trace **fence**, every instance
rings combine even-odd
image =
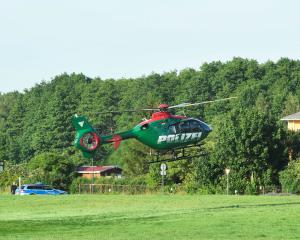
[[[160,186],[156,188],[151,188],[146,185],[130,185],[102,184],[82,184],[82,183],[78,185],[78,193],[81,194],[137,194],[154,193],[161,192],[162,190]],[[262,195],[269,195],[286,194],[290,194],[287,192],[281,190],[283,189],[279,186],[263,186],[258,189],[258,190],[257,194]],[[173,193],[184,192],[183,188],[181,187],[174,187],[165,186],[164,188],[164,192],[167,193]]]
[[[273,195],[280,194],[288,194],[288,192],[283,191],[281,186],[261,186],[259,189],[259,194],[263,195],[267,194],[270,195],[275,194]]]

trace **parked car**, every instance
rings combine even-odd
[[[67,194],[67,192],[62,190],[55,189],[47,185],[43,184],[23,184],[25,185],[21,185],[21,188],[20,195],[34,195],[41,194],[41,195],[45,194],[52,195],[56,195]],[[15,194],[19,194],[19,188],[17,188]]]

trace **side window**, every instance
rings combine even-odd
[[[28,186],[27,189],[33,189],[37,190],[42,189],[42,186],[36,185],[32,186]]]
[[[190,123],[190,130],[193,132],[200,132],[201,130],[201,126],[199,122],[194,120],[191,120]]]
[[[177,133],[176,129],[176,125],[170,125],[169,128],[169,133],[172,134],[176,134]]]

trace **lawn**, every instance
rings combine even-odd
[[[300,239],[300,196],[234,196],[212,195],[85,195],[47,196],[16,196],[0,195],[0,239],[116,239],[152,239],[279,239]]]

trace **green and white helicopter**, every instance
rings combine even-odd
[[[192,156],[185,155],[185,149],[191,147],[196,147],[201,145],[200,142],[208,136],[212,129],[208,124],[198,119],[178,115],[174,115],[169,112],[169,109],[181,108],[201,105],[214,102],[225,101],[236,98],[237,97],[230,97],[216,100],[196,103],[183,103],[178,105],[170,106],[167,104],[161,104],[156,108],[150,108],[121,111],[124,112],[153,111],[152,115],[150,119],[141,122],[131,129],[129,130],[108,135],[100,135],[92,125],[90,124],[85,116],[81,116],[75,115],[72,119],[72,123],[76,130],[75,146],[82,151],[84,156],[88,158],[92,158],[97,148],[104,144],[113,143],[116,150],[118,148],[122,140],[134,138],[152,149],[156,151],[156,160],[151,162],[172,161],[198,156],[199,154]],[[167,159],[160,160],[159,156],[168,152],[172,152],[173,156],[171,159],[165,160]],[[111,111],[103,113],[121,113],[118,111]],[[180,154],[177,153],[179,149]]]

